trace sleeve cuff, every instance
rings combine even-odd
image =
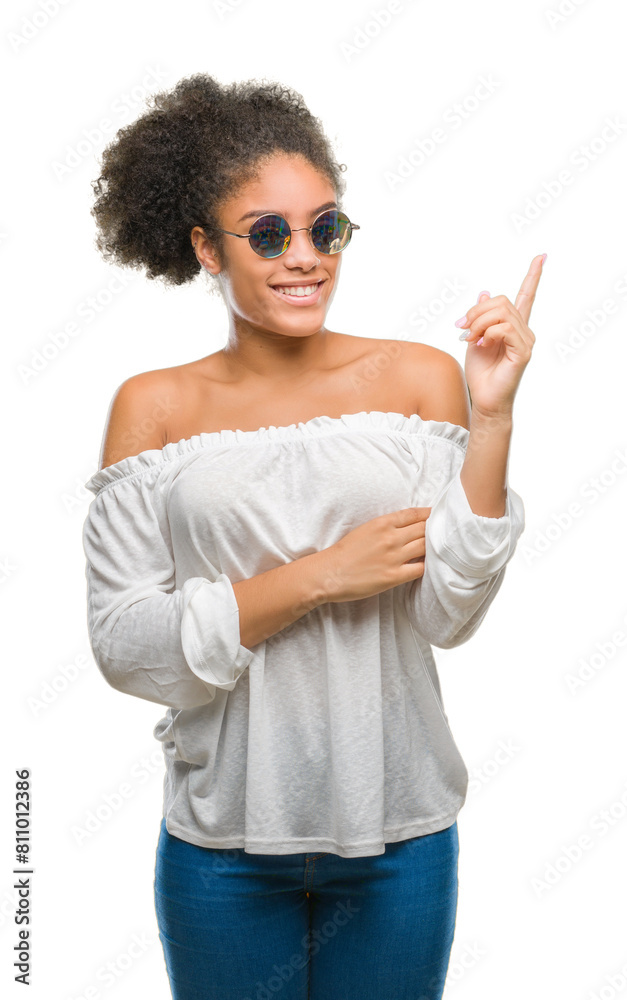
[[[240,644],[239,609],[230,579],[223,573],[213,582],[201,577],[194,577],[186,581],[181,589],[182,593],[181,642],[186,660],[191,670],[204,682],[225,690],[233,690],[238,678],[254,658],[254,652]]]
[[[429,558],[429,552],[442,559],[459,573],[472,578],[488,578],[494,575],[506,564],[513,554],[518,538],[524,528],[524,510],[522,499],[508,485],[506,492],[506,509],[503,516],[496,518],[475,514],[472,510],[461,482],[461,470],[459,470],[436,502],[426,523],[426,563]]]

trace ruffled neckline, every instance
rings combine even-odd
[[[166,444],[162,449],[149,449],[123,459],[96,472],[84,484],[86,489],[95,494],[104,488],[131,476],[135,476],[202,449],[240,445],[267,444],[296,439],[357,430],[417,434],[422,436],[443,438],[464,449],[470,432],[460,425],[445,421],[425,420],[416,413],[408,417],[402,413],[377,411],[362,411],[358,413],[344,414],[339,417],[317,416],[307,421],[281,426],[272,425],[249,431],[226,429],[217,431],[203,432]]]

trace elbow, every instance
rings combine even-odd
[[[443,649],[450,649],[458,647],[467,642],[474,634],[478,627],[479,623],[474,627],[466,629],[462,628],[455,631],[443,634],[439,633],[431,639],[427,640],[434,646]]]
[[[133,673],[121,668],[117,662],[103,655],[98,648],[92,644],[94,659],[100,674],[109,686],[116,691],[123,694],[136,694],[134,682]]]
[[[109,666],[105,668],[98,662],[99,669],[108,685],[118,692],[163,706],[179,710],[192,709],[211,703],[215,697],[215,689],[211,690],[202,686],[199,681],[199,686],[191,686],[182,681],[178,684],[171,688],[164,688],[154,684],[146,685],[144,678],[126,670],[121,671]]]
[[[436,629],[431,629],[423,623],[414,623],[414,626],[424,640],[426,640],[431,646],[442,649],[451,649],[462,645],[469,640],[476,631],[479,626],[480,622],[473,623],[471,627],[459,627],[458,622],[454,627],[452,621],[449,628],[440,627]]]
[[[471,589],[451,588],[446,592],[438,594],[432,590],[423,591],[419,588],[407,592],[406,608],[412,624],[422,637],[433,646],[443,649],[450,649],[463,645],[475,634],[483,621],[503,581],[504,569],[496,576]]]
[[[205,684],[196,677],[184,678],[174,678],[166,668],[154,665],[138,665],[107,656],[96,647],[92,646],[95,661],[100,673],[109,686],[118,692],[162,706],[180,710],[196,708],[210,703],[214,700],[216,693],[215,687]],[[158,677],[163,671],[163,678]]]

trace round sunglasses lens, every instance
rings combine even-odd
[[[290,232],[289,227],[285,219],[278,215],[266,215],[257,220],[252,227],[250,235],[250,243],[256,253],[265,258],[271,258],[281,255],[288,246],[290,238]]]
[[[312,238],[315,248],[326,254],[332,254],[340,252],[348,245],[352,233],[350,221],[345,214],[336,210],[332,210],[318,217],[312,230]]]

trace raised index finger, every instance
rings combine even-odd
[[[533,303],[535,299],[536,292],[542,272],[542,266],[544,254],[535,257],[531,263],[530,268],[521,286],[514,304],[516,309],[519,311],[525,323],[528,323]]]

